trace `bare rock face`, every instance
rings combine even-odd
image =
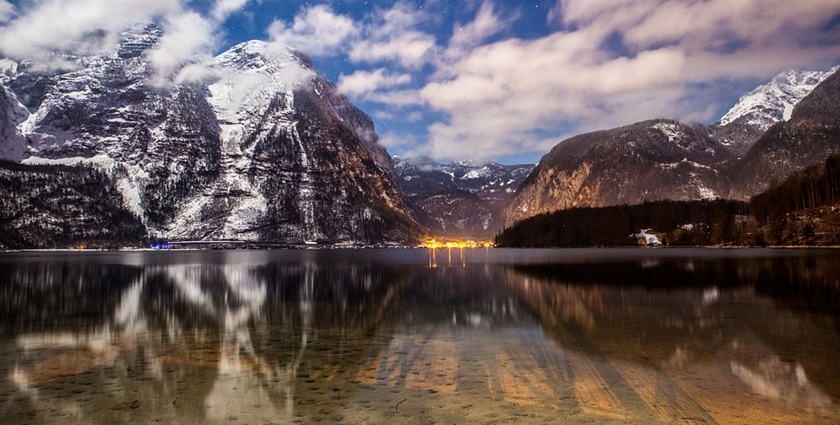
[[[152,237],[179,239],[268,241],[282,243],[319,242],[329,244],[407,243],[417,238],[420,227],[410,218],[395,180],[393,166],[385,149],[378,143],[371,119],[350,103],[300,52],[255,41],[238,44],[207,63],[188,64],[202,69],[205,77],[196,82],[155,83],[149,53],[163,33],[155,24],[133,26],[122,31],[120,45],[94,56],[66,56],[67,70],[41,71],[31,64],[5,60],[0,99],[6,113],[0,121],[0,132],[12,134],[0,147],[3,158],[30,164],[84,165],[103,171],[119,190],[122,204],[140,219]]]
[[[25,139],[17,128],[29,115],[26,109],[11,92],[0,84],[0,160],[4,161],[17,162],[22,160],[27,149]]]
[[[725,195],[728,187],[720,166],[733,157],[729,151],[710,137],[705,128],[667,120],[653,120],[611,130],[590,133],[568,139],[555,146],[541,161],[525,182],[519,188],[507,212],[506,226],[535,215],[560,209],[628,204],[665,199],[683,200],[700,199],[713,199]]]

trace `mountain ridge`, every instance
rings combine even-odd
[[[662,200],[690,200],[722,198],[744,200],[766,188],[773,180],[781,180],[789,173],[823,159],[840,148],[829,135],[837,125],[836,108],[840,101],[840,95],[824,88],[840,79],[840,65],[825,72],[791,71],[779,74],[769,83],[760,86],[744,97],[714,125],[687,124],[665,119],[652,120],[571,137],[561,142],[549,151],[519,188],[506,213],[506,226],[535,215],[575,207],[599,207]],[[795,147],[773,147],[768,135],[783,127],[800,136]],[[769,93],[787,92],[785,99],[766,104],[753,100]],[[822,140],[810,146],[804,140]],[[727,139],[728,135],[738,135],[738,140]],[[762,156],[761,151],[767,151],[773,158]],[[760,164],[776,164],[761,169]],[[757,129],[766,129],[756,136]],[[813,154],[802,153],[813,149]]]

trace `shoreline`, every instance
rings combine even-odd
[[[75,248],[38,248],[0,249],[0,254],[13,253],[90,253],[113,252],[191,252],[214,251],[255,251],[288,250],[292,251],[305,250],[335,250],[346,249],[350,250],[391,249],[432,249],[421,245],[330,245],[313,246],[309,245],[279,245],[273,246],[256,247],[248,246],[238,248],[216,247],[181,247],[164,249],[124,247],[112,249],[102,248],[79,249]],[[599,246],[577,247],[488,247],[494,249],[510,249],[517,250],[540,249],[575,250],[602,249],[657,250],[701,249],[718,250],[725,250],[766,249],[770,250],[787,249],[840,249],[840,245],[831,245],[827,246],[811,245],[748,246],[711,246],[659,246],[655,247],[637,246]],[[447,247],[436,248],[444,251]]]

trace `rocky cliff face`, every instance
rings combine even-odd
[[[25,139],[18,130],[18,126],[28,117],[29,113],[17,99],[4,85],[0,84],[0,160],[15,162],[22,160],[27,149]]]
[[[665,199],[684,200],[717,198],[727,193],[726,179],[721,174],[720,166],[733,157],[729,151],[710,137],[704,127],[684,124],[668,120],[653,120],[611,130],[596,132],[570,138],[556,146],[543,158],[528,178],[519,188],[507,212],[507,226],[531,216],[560,209],[628,204]]]
[[[337,92],[302,53],[257,42],[241,43],[208,63],[196,64],[207,75],[199,83],[153,84],[148,53],[162,34],[160,28],[151,24],[126,28],[118,46],[97,56],[65,57],[73,66],[64,71],[40,72],[32,64],[4,61],[6,72],[0,102],[12,105],[1,122],[0,130],[14,135],[3,144],[6,159],[14,160],[20,144],[10,140],[25,140],[24,164],[84,164],[105,171],[119,189],[123,203],[143,221],[152,237],[212,240],[231,239],[293,243],[311,242],[350,243],[408,242],[417,236],[419,227],[410,219],[399,192],[388,155],[378,142],[371,120]]]
[[[437,234],[456,238],[489,239],[501,229],[504,223],[504,212],[516,189],[534,168],[531,164],[505,165],[494,163],[475,164],[469,161],[460,161],[447,164],[441,164],[428,157],[408,158],[394,158],[394,160],[401,187],[414,216],[419,222]]]
[[[187,205],[174,219],[169,232],[183,238],[199,236],[219,239],[240,238],[263,240],[341,242],[405,241],[417,228],[408,215],[392,173],[393,167],[385,150],[378,144],[372,121],[336,91],[333,85],[314,70],[308,58],[292,50],[277,51],[266,43],[254,41],[238,45],[217,57],[214,68],[222,77],[208,87],[210,104],[218,117],[221,130],[220,175],[205,190],[186,201]]]

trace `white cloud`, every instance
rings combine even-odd
[[[156,71],[156,84],[164,84],[172,78],[172,73],[179,70],[190,61],[210,58],[214,44],[214,24],[195,12],[185,12],[175,15],[167,16],[163,24],[164,32],[157,45],[148,55]],[[196,69],[187,70],[192,75],[196,75]]]
[[[416,68],[428,62],[428,54],[436,45],[434,38],[428,35],[417,32],[407,32],[386,39],[374,40],[362,40],[354,45],[349,54],[352,61],[359,62],[375,63],[389,61],[395,61],[405,67]]]
[[[394,62],[404,67],[416,69],[428,62],[436,46],[435,36],[418,30],[417,26],[428,18],[426,12],[417,10],[410,4],[403,2],[399,2],[389,9],[379,11],[372,21],[366,24],[362,38],[355,40],[349,52],[349,58],[355,62],[375,63],[388,62]]]
[[[196,84],[211,83],[218,79],[220,76],[219,72],[201,64],[194,63],[187,65],[180,69],[174,79],[175,84]]]
[[[5,0],[0,0],[0,23],[4,23],[13,17],[15,10],[14,5],[9,2]]]
[[[827,16],[840,12],[840,4],[818,0],[801,0],[794,2],[783,0],[712,0],[701,3],[683,0],[670,0],[657,5],[653,2],[645,2],[651,7],[638,24],[626,30],[626,38],[628,42],[643,48],[656,44],[668,42],[676,43],[690,50],[704,50],[721,47],[734,40],[740,40],[761,45],[784,43],[796,40],[792,35],[781,30],[786,27],[792,30],[799,28],[806,29],[824,22]]]
[[[608,3],[583,0],[562,0],[556,8],[566,25],[580,27],[593,33],[603,33],[615,32],[621,34],[625,43],[634,50],[644,50],[663,45],[676,45],[688,52],[711,51],[724,52],[742,46],[755,50],[767,46],[784,45],[791,48],[808,41],[807,38],[840,12],[840,4],[821,0],[803,0],[795,2],[784,0],[708,0],[700,2],[693,0],[616,0]]]
[[[243,9],[246,4],[250,2],[250,0],[218,0],[215,5],[211,13],[214,20],[221,22],[225,20],[228,16],[237,11]]]
[[[47,0],[39,2],[23,4],[18,11],[17,17],[0,28],[0,52],[10,57],[20,59],[46,56],[55,51],[73,51],[79,53],[84,53],[114,45],[116,41],[111,32],[118,28],[137,21],[152,20],[156,17],[182,10],[182,0]],[[90,37],[96,30],[103,30],[95,37]]]
[[[353,62],[374,64],[395,63],[407,68],[416,69],[429,61],[436,46],[435,36],[418,30],[417,26],[429,17],[425,12],[418,10],[406,2],[397,2],[389,9],[379,9],[367,18],[356,22],[350,17],[335,13],[329,6],[319,5],[305,8],[296,16],[291,24],[278,20],[273,22],[268,30],[270,38],[276,43],[290,46],[312,56],[331,56],[346,53]]]
[[[274,42],[287,45],[313,56],[329,56],[338,53],[345,47],[345,43],[357,33],[353,20],[345,16],[335,14],[329,6],[319,5],[304,9],[301,14],[297,15],[290,27],[282,21],[274,21],[268,29],[268,33]]]
[[[388,108],[390,109],[384,109],[373,111],[373,117],[378,120],[387,121],[398,119],[404,122],[415,123],[421,121],[424,117],[422,112],[417,110],[408,112],[400,109]]]
[[[423,144],[416,134],[393,131],[386,131],[379,137],[379,143],[391,152],[399,151],[403,157],[408,158],[431,154],[430,153],[427,146]]]
[[[552,36],[533,41],[509,40],[474,50],[463,59],[449,66],[443,74],[452,76],[427,84],[420,93],[433,108],[448,112],[452,117],[451,126],[460,127],[446,133],[440,125],[434,129],[433,136],[449,134],[455,138],[437,141],[442,145],[458,139],[473,143],[492,143],[496,139],[500,144],[492,149],[503,149],[502,143],[517,140],[527,133],[556,127],[560,120],[590,120],[605,113],[603,105],[609,103],[611,97],[632,91],[678,83],[685,61],[680,51],[669,49],[662,49],[641,54],[634,59],[593,57],[584,60],[575,48],[576,40],[558,32]],[[669,112],[666,108],[649,113]]]
[[[13,19],[0,29],[0,53],[16,59],[34,59],[34,65],[44,69],[68,68],[71,64],[59,59],[53,52],[71,52],[77,54],[91,54],[114,48],[118,41],[118,30],[138,22],[159,22],[164,29],[164,34],[157,45],[149,54],[155,73],[153,83],[159,85],[167,84],[172,78],[177,82],[197,82],[210,77],[211,72],[194,64],[210,56],[216,46],[215,37],[221,23],[232,13],[246,5],[251,0],[219,0],[214,3],[210,16],[203,16],[187,7],[189,0],[42,0],[22,4]],[[0,0],[0,21],[9,14],[9,3],[5,0]],[[183,65],[193,63],[182,70]]]
[[[391,88],[406,84],[411,82],[412,78],[410,74],[396,74],[388,73],[384,68],[380,68],[373,71],[357,71],[349,75],[340,74],[337,86],[340,92],[351,97],[362,98],[369,94],[384,88]]]
[[[478,46],[488,38],[502,31],[510,25],[515,17],[509,17],[504,21],[495,12],[493,4],[489,1],[482,2],[482,4],[473,21],[465,25],[461,25],[454,29],[453,34],[449,42],[449,47],[450,51],[458,52]]]
[[[368,94],[365,99],[369,101],[376,102],[388,105],[390,107],[400,107],[421,105],[425,103],[425,101],[418,90],[410,89],[405,89],[403,90],[397,90],[373,92]]]

